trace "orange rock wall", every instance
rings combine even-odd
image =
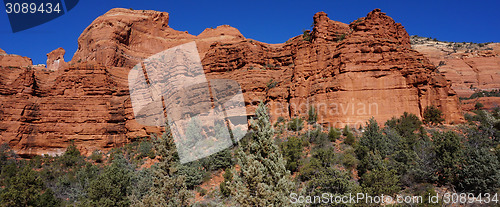
[[[495,89],[500,89],[500,43],[479,44],[469,43],[452,43],[428,40],[424,38],[418,38],[412,37],[414,40],[413,48],[423,54],[431,61],[433,65],[437,66],[439,72],[452,82],[452,87],[460,97],[468,97],[478,90],[485,90],[489,91]]]
[[[318,111],[319,124],[339,126],[364,124],[371,116],[381,122],[407,111],[421,116],[426,105],[435,105],[443,110],[447,122],[458,122],[462,119],[456,94],[446,79],[426,57],[411,48],[409,37],[404,28],[378,9],[348,25],[331,20],[322,11],[314,16],[314,28],[307,39],[300,35],[282,44],[267,44],[244,38],[237,29],[227,26],[220,26],[214,29],[207,29],[197,37],[168,27],[168,13],[163,12],[121,9],[112,9],[86,28],[78,40],[79,48],[69,63],[63,61],[64,50],[60,49],[48,54],[48,65],[54,67],[53,71],[25,67],[25,59],[19,59],[14,63],[2,61],[0,67],[0,142],[9,144],[20,154],[26,156],[37,154],[60,154],[72,141],[85,153],[123,145],[139,137],[161,132],[161,128],[143,126],[135,122],[128,92],[128,71],[139,61],[165,49],[192,41],[196,41],[204,69],[209,80],[224,78],[236,80],[242,86],[248,115],[252,115],[260,99],[268,104],[273,120],[282,117],[306,116],[309,105],[314,105]],[[56,67],[53,63],[59,59],[61,64]]]

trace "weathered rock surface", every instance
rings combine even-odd
[[[169,13],[147,10],[134,10],[118,8],[109,11],[92,22],[83,32],[78,40],[78,49],[73,57],[72,62],[87,62],[91,61],[99,63],[105,66],[112,66],[130,68],[142,60],[161,51],[192,41],[196,41],[202,57],[211,44],[216,41],[232,41],[245,39],[238,30],[227,25],[220,26],[214,29],[207,29],[197,36],[172,29],[168,25],[169,17]]]
[[[381,122],[407,111],[421,116],[426,105],[435,105],[442,109],[447,123],[462,121],[458,99],[450,84],[428,59],[410,47],[410,40],[405,28],[377,9],[348,25],[330,20],[323,11],[314,16],[313,32],[295,37],[282,44],[267,44],[244,38],[237,29],[227,26],[220,26],[214,29],[207,29],[197,36],[174,30],[168,26],[168,14],[163,12],[121,9],[113,9],[98,18],[83,32],[78,40],[79,48],[67,66],[53,71],[44,71],[30,68],[1,66],[0,81],[0,142],[7,143],[19,153],[25,155],[62,152],[71,140],[85,152],[119,146],[136,138],[161,131],[161,128],[143,126],[135,122],[128,92],[127,75],[131,68],[145,58],[158,52],[187,42],[196,41],[206,75],[210,79],[234,79],[242,86],[248,114],[252,114],[260,99],[268,103],[273,120],[282,117],[306,116],[309,106],[314,105],[318,110],[319,124],[339,126],[364,124],[371,116]],[[59,50],[49,54],[48,64],[62,57],[63,51]]]
[[[410,48],[410,39],[404,28],[379,10],[374,10],[364,17],[348,25],[329,20],[324,13],[317,13],[314,18],[315,23],[311,40],[306,42],[308,35],[295,37],[284,44],[272,45],[249,41],[244,41],[233,44],[214,44],[202,61],[209,77],[235,79],[242,85],[250,112],[259,100],[265,100],[269,105],[274,119],[280,116],[286,117],[301,116],[306,117],[309,106],[313,105],[318,109],[319,123],[338,126],[362,124],[372,116],[381,122],[408,111],[421,116],[426,106],[433,105],[440,107],[444,111],[447,122],[458,122],[462,120],[455,92],[450,88],[450,84],[423,55]]]
[[[144,58],[156,53],[192,40],[194,36],[187,33],[174,30],[168,26],[169,15],[165,12],[146,10],[113,9],[96,19],[86,28],[78,39],[78,49],[73,57],[72,62],[86,62],[93,61],[101,64],[105,66],[132,67],[138,62]]]
[[[80,64],[71,66],[63,70],[55,71],[36,70],[28,68],[10,67],[11,68],[2,67],[2,74],[0,74],[0,142],[10,144],[18,154],[27,156],[35,154],[55,154],[63,152],[71,141],[80,146],[84,153],[88,154],[97,149],[101,150],[122,145],[137,137],[146,136],[152,132],[160,132],[160,130],[134,125],[133,115],[130,108],[130,102],[126,83],[127,73],[119,69]]]
[[[460,97],[468,97],[477,90],[485,90],[489,91],[493,89],[500,89],[500,43],[491,43],[485,44],[444,42],[435,40],[428,38],[412,36],[412,48],[423,54],[437,67],[439,72],[443,74],[446,78],[452,82],[452,87]]]
[[[32,66],[32,61],[30,58],[12,54],[7,54],[4,50],[0,49],[0,66],[3,67],[25,67]]]
[[[53,71],[58,70],[62,68],[67,68],[68,66],[64,59],[65,50],[63,48],[59,48],[47,54],[47,64],[46,66],[48,70]]]
[[[475,107],[476,103],[480,103],[483,104],[482,110],[483,109],[488,110],[492,110],[496,107],[500,107],[500,97],[479,97],[474,99],[462,100],[461,103],[462,109],[465,111],[472,111],[476,109]]]

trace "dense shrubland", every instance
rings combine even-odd
[[[188,206],[192,205],[207,206],[225,205],[260,206],[288,206],[290,193],[313,196],[328,193],[339,195],[362,192],[371,195],[433,195],[444,186],[449,191],[473,193],[496,193],[500,187],[500,109],[491,111],[477,110],[466,116],[467,124],[445,127],[439,126],[440,114],[437,108],[430,108],[424,124],[416,115],[405,113],[388,121],[382,126],[372,118],[361,128],[324,128],[316,123],[317,115],[313,107],[307,118],[295,117],[288,121],[282,117],[272,126],[265,106],[261,103],[257,110],[257,117],[251,124],[252,130],[235,146],[195,162],[180,164],[171,135],[168,130],[161,136],[152,136],[113,150],[107,153],[96,151],[88,157],[82,156],[74,145],[70,145],[64,154],[57,156],[38,156],[28,160],[20,159],[4,144],[0,149],[0,206]],[[221,176],[216,188],[208,191],[199,185],[216,176]],[[157,161],[150,167],[145,164],[152,160]]]

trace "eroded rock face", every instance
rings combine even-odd
[[[163,12],[121,9],[113,9],[98,18],[83,32],[78,40],[79,47],[71,62],[55,71],[49,71],[1,65],[0,82],[0,142],[7,143],[22,155],[61,153],[71,140],[85,153],[89,154],[94,150],[120,146],[137,138],[162,131],[160,127],[148,127],[138,124],[134,119],[128,89],[127,74],[134,65],[153,54],[184,43],[195,41],[208,79],[230,79],[238,81],[242,88],[248,115],[252,115],[260,100],[267,102],[273,121],[280,117],[307,116],[307,111],[312,104],[318,111],[319,123],[338,127],[363,124],[373,116],[380,122],[408,112],[421,116],[426,105],[435,105],[442,109],[448,123],[462,121],[457,96],[446,79],[436,71],[436,67],[424,56],[410,47],[410,39],[404,28],[378,9],[348,25],[330,20],[325,13],[320,12],[314,16],[314,27],[311,33],[295,37],[282,44],[267,44],[244,38],[237,29],[227,26],[220,26],[214,29],[207,29],[197,37],[168,27],[168,14]],[[48,64],[62,57],[64,51],[58,50],[48,54]]]
[[[194,36],[184,32],[176,31],[168,26],[169,13],[147,10],[136,11],[122,8],[111,10],[94,20],[83,32],[78,39],[78,49],[73,57],[72,62],[85,62],[94,61],[105,66],[132,67],[139,61],[146,57],[169,48],[192,40]]]
[[[47,54],[47,69],[51,71],[55,71],[60,69],[61,68],[65,68],[67,67],[67,63],[64,61],[64,57],[65,51],[63,48],[59,48]]]
[[[349,31],[349,25],[339,22],[331,20],[328,18],[326,13],[322,12],[319,12],[314,15],[313,20],[314,27],[311,35],[313,39],[316,43],[324,43],[330,41],[337,41],[344,37]]]
[[[36,70],[28,68],[10,67],[11,68],[1,67],[0,82],[0,135],[2,143],[8,143],[19,154],[23,156],[30,156],[36,154],[55,154],[62,153],[72,140],[81,149],[84,154],[89,154],[96,150],[100,150],[120,146],[138,137],[148,136],[148,133],[154,132],[159,133],[160,129],[141,126],[135,123],[131,111],[126,80],[127,74],[120,69],[91,65],[80,64],[71,66],[59,71]]]
[[[32,66],[32,61],[30,58],[12,54],[7,54],[4,50],[0,49],[0,66],[3,67],[27,67]]]
[[[496,107],[500,107],[500,97],[477,97],[479,98],[465,100],[461,100],[461,105],[463,110],[469,112],[476,110],[476,103],[480,103],[483,104],[483,108],[482,106],[481,109],[488,110],[492,110]]]
[[[237,80],[242,86],[250,113],[259,100],[268,102],[274,119],[280,116],[287,117],[301,116],[306,117],[309,106],[313,105],[318,110],[319,124],[341,126],[364,124],[371,116],[381,122],[409,111],[421,117],[426,106],[435,105],[442,109],[448,122],[458,122],[462,121],[456,93],[450,88],[450,84],[423,55],[410,48],[410,39],[404,28],[379,10],[374,10],[366,16],[348,25],[329,20],[324,13],[315,14],[312,38],[307,42],[307,35],[295,37],[285,44],[271,45],[249,41],[244,41],[233,44],[214,44],[203,60],[204,66],[211,78],[225,78]]]
[[[87,62],[91,61],[99,63],[105,66],[112,66],[130,68],[142,60],[161,51],[192,41],[196,41],[200,52],[202,56],[211,44],[216,41],[221,41],[228,42],[245,39],[238,30],[227,25],[220,26],[214,29],[207,29],[197,36],[172,29],[168,25],[169,17],[169,13],[147,10],[134,10],[118,8],[109,11],[92,22],[83,32],[78,40],[78,49],[73,57],[72,62]]]
[[[491,90],[500,88],[500,43],[494,43],[484,44],[444,42],[422,37],[412,36],[412,47],[416,50],[423,54],[437,67],[439,72],[443,74],[446,78],[452,82],[452,87],[460,97],[468,97],[477,90]]]

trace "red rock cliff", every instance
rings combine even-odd
[[[33,69],[22,64],[11,67],[2,64],[0,76],[0,141],[8,144],[22,155],[61,153],[72,139],[85,153],[122,145],[138,137],[161,131],[161,128],[140,126],[134,119],[128,92],[127,73],[134,65],[153,54],[187,42],[196,41],[205,72],[209,78],[226,78],[238,81],[243,89],[248,114],[252,114],[257,103],[262,99],[269,105],[273,119],[280,117],[306,116],[309,105],[314,105],[318,111],[320,124],[340,126],[361,124],[372,116],[381,122],[407,111],[421,116],[424,108],[431,104],[443,109],[447,123],[461,121],[457,97],[450,84],[422,54],[410,48],[409,36],[401,25],[377,9],[348,25],[331,20],[322,12],[315,14],[313,32],[295,37],[282,44],[267,44],[244,38],[237,29],[227,26],[207,29],[197,37],[168,27],[168,14],[163,12],[121,9],[112,9],[88,26],[78,40],[79,47],[72,60],[67,64],[60,64],[55,71]],[[60,50],[48,55],[51,63],[58,59],[64,52]]]
[[[500,89],[500,43],[467,43],[445,42],[417,36],[412,36],[412,47],[416,50],[425,55],[438,69],[445,77],[453,83],[452,87],[460,97],[468,97],[477,90],[485,90],[489,91],[493,89]]]
[[[447,122],[458,122],[462,120],[455,92],[450,88],[450,84],[423,55],[410,48],[410,39],[404,28],[379,10],[374,10],[365,17],[359,19],[348,25],[330,20],[323,11],[314,16],[314,27],[312,33],[293,38],[284,44],[270,45],[252,41],[244,41],[232,44],[214,44],[203,60],[204,66],[210,76],[217,78],[223,77],[237,80],[241,84],[246,95],[247,105],[254,105],[260,100],[264,100],[270,104],[271,112],[275,119],[279,116],[287,117],[306,116],[309,105],[314,105],[318,110],[320,123],[341,126],[362,124],[372,116],[382,122],[394,116],[398,116],[406,111],[421,116],[426,106],[434,105],[443,109]],[[267,87],[273,82],[276,87]]]

